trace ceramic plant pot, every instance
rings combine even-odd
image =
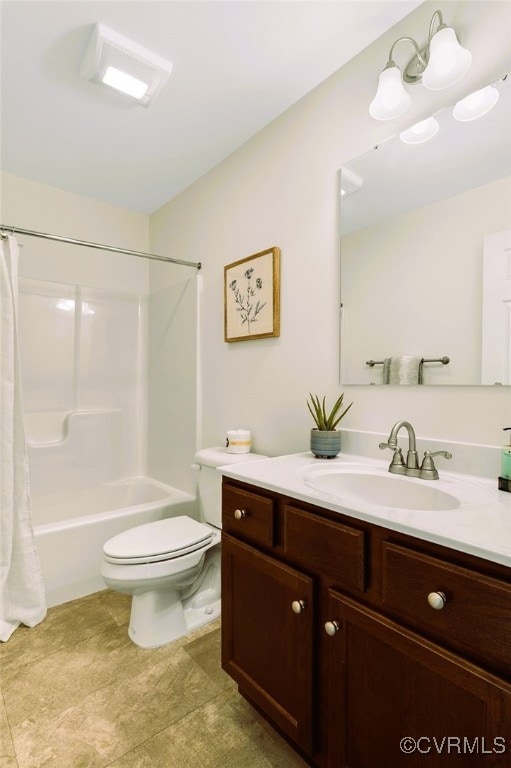
[[[324,431],[314,428],[311,429],[310,448],[312,453],[318,458],[335,458],[341,450],[341,430]]]

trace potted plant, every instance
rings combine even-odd
[[[326,404],[326,396],[320,401],[319,396],[310,394],[310,401],[307,399],[307,405],[316,425],[311,431],[310,447],[313,454],[319,458],[333,458],[337,456],[341,449],[341,430],[335,429],[354,403],[351,403],[342,411],[344,392],[339,396],[329,413],[327,413]]]

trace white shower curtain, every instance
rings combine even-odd
[[[38,555],[35,548],[30,509],[28,461],[23,419],[17,309],[17,281],[18,245],[15,236],[3,235],[0,241],[0,641],[7,641],[16,628],[22,623],[31,627],[42,621],[46,613],[46,602],[44,584]]]

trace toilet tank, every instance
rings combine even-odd
[[[221,492],[222,476],[217,467],[229,464],[240,463],[268,458],[264,455],[254,453],[238,454],[228,454],[225,447],[213,447],[199,450],[195,455],[195,461],[198,468],[198,494],[201,519],[220,529],[222,517],[221,508]]]

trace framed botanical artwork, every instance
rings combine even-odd
[[[274,247],[240,260],[224,267],[224,338],[226,342],[232,342],[269,337],[276,337],[280,335],[280,248]]]

